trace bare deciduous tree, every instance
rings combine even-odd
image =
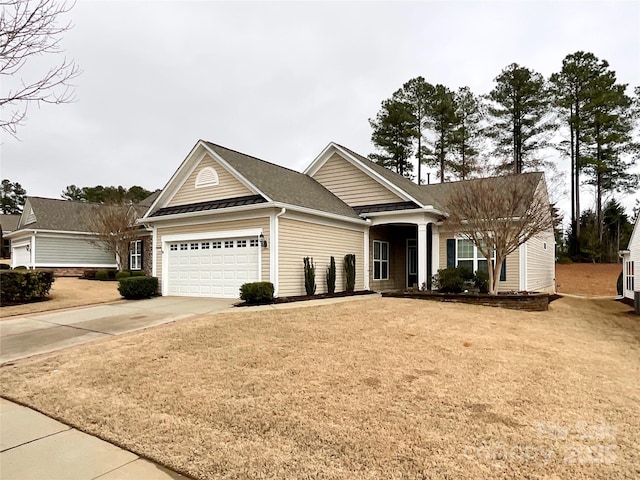
[[[107,252],[115,256],[118,270],[122,271],[126,269],[130,243],[138,238],[140,227],[136,222],[140,214],[132,204],[116,204],[114,205],[96,205],[92,216],[88,223],[90,230],[97,236],[89,242],[98,246]]]
[[[62,34],[71,28],[71,23],[60,23],[61,17],[71,9],[64,1],[48,0],[5,0],[0,2],[2,9],[0,15],[0,78],[12,77],[16,78],[19,72],[34,58],[42,55],[57,56],[63,52],[60,44]],[[27,107],[31,104],[49,103],[56,104],[73,102],[73,89],[70,81],[79,75],[80,69],[74,62],[63,58],[59,63],[30,78],[20,78],[19,84],[0,94],[0,128],[15,136],[18,127],[26,117]]]
[[[553,237],[553,220],[545,186],[544,178],[540,172],[502,177],[488,178],[462,182],[452,185],[452,192],[445,204],[449,214],[448,223],[459,234],[465,237],[475,245],[482,256],[487,260],[489,279],[489,294],[496,294],[502,266],[502,261],[529,239],[548,232]],[[495,251],[495,263],[492,264],[492,258]]]

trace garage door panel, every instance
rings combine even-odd
[[[259,249],[257,239],[238,239],[214,240],[203,239],[197,242],[176,242],[171,244],[168,253],[168,283],[167,290],[170,295],[203,296],[238,298],[240,286],[244,283],[258,281],[259,277]]]

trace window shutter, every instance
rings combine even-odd
[[[455,267],[456,247],[456,240],[454,239],[447,239],[447,268],[451,268]]]
[[[141,239],[139,240],[140,244],[140,269],[143,270],[144,268],[144,243],[143,239]]]
[[[503,259],[501,271],[500,276],[500,281],[506,281],[506,259],[507,258]]]

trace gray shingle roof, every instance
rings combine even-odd
[[[20,229],[33,229],[78,232],[91,232],[90,220],[95,214],[95,208],[118,208],[118,206],[100,204],[39,197],[27,197],[27,201],[25,205],[25,220],[29,213],[26,208],[32,208],[37,221],[28,224],[20,223]],[[142,217],[148,208],[135,205],[134,207],[139,217]]]
[[[351,207],[347,205],[313,178],[301,173],[209,142],[203,142],[214,151],[250,182],[273,201],[316,210],[353,218],[360,218]]]
[[[18,225],[21,215],[17,214],[0,214],[0,225],[4,234],[17,230]]]

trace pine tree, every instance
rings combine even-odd
[[[495,86],[487,97],[489,102],[488,109],[491,124],[487,131],[488,136],[495,141],[495,152],[505,159],[498,168],[498,172],[508,172],[518,174],[528,170],[539,169],[543,164],[542,160],[535,154],[548,145],[548,134],[555,127],[550,120],[550,103],[545,81],[541,74],[514,63],[505,68],[495,80]]]
[[[375,119],[369,119],[370,124],[373,129],[372,142],[381,153],[370,154],[369,158],[377,163],[398,173],[408,178],[412,176],[412,166],[410,159],[413,153],[413,142],[417,134],[415,127],[416,120],[412,113],[410,105],[405,102],[391,99],[382,102],[382,106]]]
[[[462,87],[455,93],[455,115],[456,119],[452,139],[452,157],[448,163],[453,175],[462,181],[473,177],[481,170],[478,157],[480,152],[481,134],[481,124],[485,115],[481,100],[467,87]]]
[[[417,171],[417,183],[421,184],[422,178],[421,167],[424,162],[423,155],[429,153],[428,148],[423,143],[425,130],[427,125],[430,101],[434,93],[434,87],[426,81],[423,77],[419,76],[406,82],[401,89],[394,93],[394,98],[409,105],[413,116],[415,120],[415,124],[414,128],[416,132],[415,138],[417,145],[415,152]]]
[[[453,148],[453,142],[454,132],[456,125],[456,110],[454,93],[448,88],[439,84],[435,86],[434,92],[429,105],[428,116],[428,124],[435,137],[431,158],[429,165],[439,167],[439,176],[441,183],[445,182],[446,178],[445,168],[447,164],[447,159]]]

